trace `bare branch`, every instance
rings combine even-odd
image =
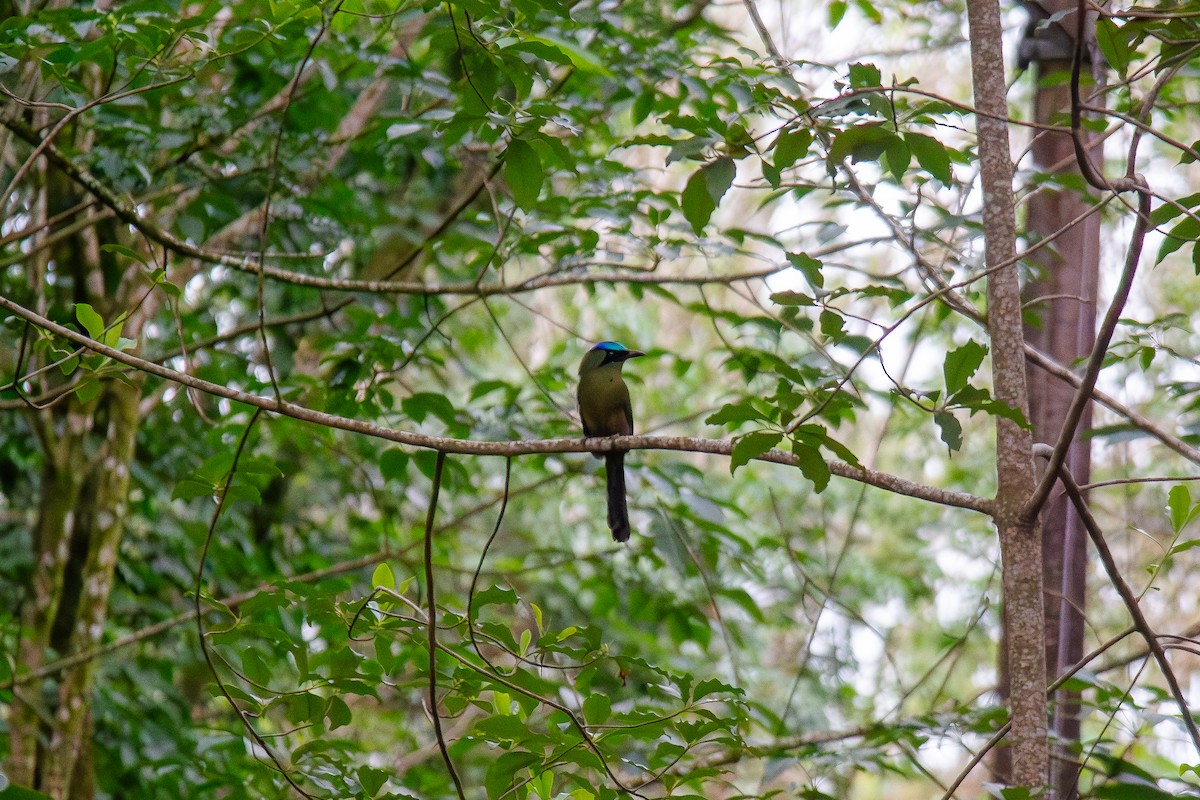
[[[499,456],[578,452],[604,453],[613,450],[673,450],[731,456],[734,444],[730,441],[683,437],[624,436],[604,438],[493,442],[457,439],[388,428],[371,423],[320,412],[285,401],[262,397],[203,380],[112,348],[44,317],[0,294],[0,307],[46,330],[123,364],[163,379],[260,409],[316,424],[362,434],[414,447],[461,454]],[[833,474],[890,491],[944,505],[991,513],[992,505],[989,500],[970,494],[925,485],[894,475],[858,467],[831,459],[827,465]],[[794,466],[800,462],[793,454],[772,449],[755,460]]]

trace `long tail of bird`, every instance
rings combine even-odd
[[[608,512],[608,523],[615,541],[624,542],[630,538],[630,527],[627,508],[624,464],[624,452],[610,453],[605,455]]]

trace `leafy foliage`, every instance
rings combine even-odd
[[[472,797],[869,796],[909,784],[926,793],[1005,721],[992,699],[997,557],[985,517],[836,478],[867,468],[983,498],[994,489],[993,419],[1027,420],[992,395],[976,306],[983,308],[972,113],[954,67],[918,80],[903,62],[814,55],[784,67],[755,53],[723,12],[702,4],[309,2],[47,3],[0,20],[5,200],[0,297],[117,351],[102,356],[7,311],[0,355],[0,696],[5,759],[16,760],[21,714],[52,709],[79,674],[98,796],[451,797],[456,774]],[[500,459],[411,448],[181,387],[180,376],[393,431],[498,444],[574,436],[574,366],[591,340],[634,342],[653,357],[629,365],[639,430],[731,439],[729,458],[640,449],[627,456],[636,537],[626,549],[605,540],[596,463],[582,454],[541,450]],[[1195,194],[1157,207],[1158,271],[1107,356],[1111,387],[1147,388],[1146,411],[1192,445],[1200,387],[1188,371],[1194,359]],[[1162,733],[1179,715],[1157,683],[1115,666],[1077,675],[1087,708],[1085,788],[1097,797],[1181,795],[1197,785]],[[1118,76],[1109,100],[1126,117],[1146,95],[1142,68],[1158,73],[1164,149],[1195,124],[1186,86],[1196,15],[1103,17],[1098,42]],[[1150,555],[1126,540],[1129,563],[1147,563],[1164,598],[1189,582],[1197,509],[1183,484],[1113,495],[1112,519],[1135,519],[1165,546]],[[880,34],[896,18],[928,46],[958,35],[958,8],[834,0],[812,25]],[[1164,450],[1127,416],[1100,430],[1107,475],[1172,474]],[[1098,642],[1128,625],[1114,602],[1095,612]],[[38,580],[52,572],[62,609],[40,617]],[[86,576],[104,624],[75,626]],[[1151,166],[1194,157],[1194,146],[1148,155]],[[124,353],[170,370],[175,381],[118,360]],[[48,545],[55,520],[82,554]],[[127,459],[112,443],[129,430]]]

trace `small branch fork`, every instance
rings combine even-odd
[[[1172,695],[1180,710],[1183,723],[1196,750],[1200,755],[1200,733],[1189,709],[1187,701],[1177,678],[1171,667],[1159,638],[1141,610],[1135,593],[1123,577],[1101,529],[1084,498],[1081,489],[1065,465],[1060,465],[1057,474],[1088,532],[1111,582],[1118,592],[1129,612],[1138,633],[1142,636],[1161,671]],[[1055,449],[1041,442],[1034,445],[1034,455],[1052,463]]]
[[[1110,181],[1092,164],[1083,135],[1082,122],[1083,106],[1080,85],[1086,29],[1087,0],[1078,0],[1075,15],[1074,48],[1070,86],[1071,96],[1071,133],[1077,163],[1082,177],[1093,188],[1114,193],[1133,192],[1137,193],[1136,217],[1119,283],[1098,332],[1082,378],[1065,418],[1058,438],[1049,457],[1049,466],[1023,509],[1022,515],[1026,520],[1035,518],[1047,500],[1057,479],[1061,476],[1068,451],[1075,437],[1077,427],[1091,398],[1108,349],[1131,290],[1150,220],[1152,194],[1145,179],[1136,173],[1137,153],[1140,136],[1134,135],[1126,157],[1126,175]],[[1148,113],[1153,103],[1143,104],[1144,113]]]

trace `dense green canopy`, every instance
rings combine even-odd
[[[15,0],[0,7],[0,153],[0,770],[9,782],[60,798],[739,797],[940,797],[1008,718],[996,685],[1003,596],[996,533],[997,420],[1027,424],[990,377],[996,324],[984,294],[987,278],[1021,265],[986,263],[969,45],[958,6],[893,0],[787,4],[475,2],[261,0],[89,2]],[[1143,265],[1102,362],[1093,476],[1125,481],[1092,489],[1088,501],[1158,634],[1194,634],[1195,513],[1185,481],[1196,464],[1197,354],[1194,71],[1200,6],[1173,4],[1169,13],[1105,12],[1096,34],[1110,71],[1106,107],[1075,127],[1110,133],[1106,176],[1143,173],[1155,201],[1148,227],[1135,225],[1138,192],[1039,169],[1021,152],[1038,128],[1021,124],[1034,84],[1018,79],[1009,99],[1019,221],[1031,192],[1082,193],[1103,224],[1101,315],[1127,252],[1146,244]],[[1098,560],[1091,563],[1085,651],[1124,637],[1070,679],[1083,696],[1083,787],[1097,797],[1173,797],[1197,790],[1194,750],[1167,683]],[[591,344],[610,338],[648,353],[626,369],[639,435],[626,458],[632,541],[615,545],[605,525],[601,441],[582,442],[575,402],[576,366]],[[1193,640],[1160,637],[1186,689]],[[990,779],[982,765],[969,771],[966,797]],[[1022,254],[1055,245],[1027,236]]]

